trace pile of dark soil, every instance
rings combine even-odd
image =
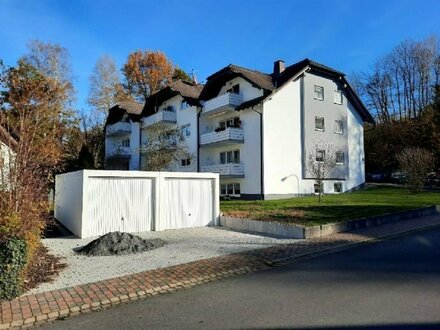
[[[137,253],[155,249],[165,245],[165,241],[158,239],[153,239],[145,240],[138,236],[127,233],[119,232],[112,232],[102,236],[86,245],[82,247],[75,249],[76,252],[87,256],[99,256],[122,255]]]

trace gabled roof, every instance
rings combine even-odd
[[[207,78],[207,82],[204,89],[200,95],[200,100],[207,100],[217,96],[220,90],[226,82],[236,77],[240,77],[244,79],[256,87],[264,90],[264,94],[268,94],[274,90],[275,88],[271,75],[258,71],[249,69],[242,67],[236,65],[230,64]]]
[[[129,118],[133,121],[139,121],[140,117],[143,107],[143,105],[137,102],[128,101],[124,101],[117,104],[110,109],[107,117],[105,126],[119,122],[123,118],[124,114],[128,114]]]
[[[194,84],[194,83],[181,80],[177,80],[156,93],[150,96],[146,101],[142,111],[142,116],[148,116],[153,114],[157,111],[157,107],[167,100],[177,95],[181,95],[185,100],[188,104],[192,105],[199,106],[199,97],[204,85],[200,84]]]
[[[234,65],[230,65],[222,69],[209,77],[206,86],[201,95],[207,100],[216,96],[225,82],[239,75],[258,87],[263,89],[265,92],[263,96],[245,102],[238,107],[237,110],[242,110],[256,105],[262,102],[274,92],[279,89],[291,79],[304,70],[308,68],[313,71],[321,73],[341,80],[341,83],[346,86],[347,95],[350,101],[355,107],[363,120],[370,123],[374,123],[374,119],[364,105],[359,97],[352,88],[346,79],[344,73],[307,58],[289,66],[277,77],[272,74],[268,74],[239,67]]]

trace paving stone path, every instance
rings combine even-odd
[[[0,329],[30,327],[41,323],[79,314],[110,307],[125,302],[171,292],[180,289],[186,289],[195,286],[231,276],[269,268],[280,264],[287,263],[299,258],[307,258],[348,248],[354,245],[440,225],[440,215],[435,215],[407,220],[345,233],[339,233],[323,237],[300,241],[289,245],[277,246],[230,255],[211,258],[165,268],[158,269],[78,286],[20,297],[10,301],[1,302],[0,315]]]

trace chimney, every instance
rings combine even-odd
[[[285,70],[285,62],[282,60],[278,60],[274,62],[273,75],[273,80],[275,84],[276,85],[277,85],[277,81],[282,72]]]
[[[195,71],[193,68],[191,73],[192,79],[195,85],[198,85],[197,77],[195,75]]]

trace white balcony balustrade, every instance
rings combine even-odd
[[[116,146],[115,146],[109,154],[107,154],[106,158],[127,158],[131,157],[131,154],[132,152],[130,147],[122,146],[118,145]]]
[[[127,135],[131,133],[131,123],[125,122],[119,122],[114,124],[106,126],[106,135],[109,136],[123,135]]]
[[[161,110],[155,114],[148,117],[143,120],[142,128],[146,128],[157,124],[176,124],[177,121],[176,112],[169,111],[165,111]]]
[[[241,95],[232,93],[226,93],[226,94],[218,96],[205,102],[202,113],[204,115],[212,115],[228,111],[232,111],[243,102],[243,98]]]
[[[229,127],[221,131],[205,133],[200,136],[200,145],[203,147],[215,147],[224,146],[229,144],[242,143],[244,142],[244,133],[242,128]]]
[[[227,164],[221,164],[207,165],[201,166],[201,172],[204,172],[219,173],[221,177],[244,177],[244,165],[240,163],[229,163]]]

